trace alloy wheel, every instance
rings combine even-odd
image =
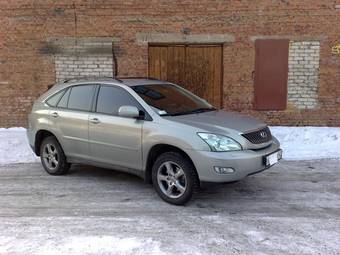
[[[58,166],[59,155],[58,154],[57,148],[52,144],[47,143],[44,147],[43,150],[43,154],[42,156],[45,164],[47,168],[51,170],[55,170]]]
[[[167,161],[160,165],[158,169],[157,174],[157,178],[158,184],[161,190],[167,197],[172,198],[178,198],[182,196],[186,190],[187,186],[187,182],[185,174],[183,170],[179,165],[174,162],[170,161]]]

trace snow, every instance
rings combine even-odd
[[[340,157],[340,127],[293,127],[273,126],[275,127],[270,127],[272,134],[280,141],[283,152],[283,158],[287,160],[301,160],[324,159],[328,158],[339,159]]]
[[[149,238],[144,240],[135,238],[120,238],[113,236],[70,236],[66,238],[60,238],[53,240],[48,239],[43,244],[38,244],[30,240],[16,239],[11,239],[7,238],[7,240],[1,239],[0,242],[3,244],[0,249],[0,254],[10,254],[14,250],[23,254],[49,255],[66,254],[72,255],[101,254],[110,254],[131,255],[148,254],[152,255],[155,254],[160,255],[164,254],[160,249],[160,243]]]
[[[26,128],[10,128],[8,129],[4,128],[0,128],[0,164],[22,163],[26,163],[35,162],[39,160],[39,158],[35,156],[29,145],[28,140],[26,134]]]
[[[340,159],[340,127],[292,127],[274,126],[270,127],[273,134],[280,141],[283,152],[283,158],[287,160],[305,160],[331,158]],[[35,156],[28,143],[25,128],[0,128],[0,164],[25,163],[38,162],[39,158]]]

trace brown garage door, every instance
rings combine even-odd
[[[216,107],[220,108],[222,104],[222,45],[149,45],[149,76],[176,83],[186,88],[201,97],[205,99]]]

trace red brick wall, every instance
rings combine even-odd
[[[304,0],[221,1],[197,1],[193,0],[179,1],[133,1],[129,0],[113,1],[89,1],[82,0],[74,1],[30,0],[0,0],[0,126],[26,126],[26,116],[30,109],[32,101],[50,85],[55,82],[54,57],[43,50],[47,39],[53,37],[78,36],[76,37],[108,36],[117,37],[121,40],[118,46],[118,75],[147,76],[147,46],[136,43],[136,33],[141,32],[164,33],[180,33],[183,27],[191,28],[191,34],[231,34],[236,38],[234,43],[224,44],[224,109],[239,111],[260,117],[272,124],[291,125],[327,125],[340,126],[340,55],[332,55],[330,47],[340,41],[340,8],[335,8],[340,2],[328,0]],[[253,111],[253,89],[252,72],[254,68],[254,43],[249,39],[253,36],[276,36],[319,39],[321,44],[319,92],[319,109],[309,110],[299,110],[289,105],[286,111],[261,112]]]

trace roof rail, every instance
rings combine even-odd
[[[115,79],[119,80],[120,79],[143,79],[156,80],[160,80],[157,78],[151,77],[135,76],[125,76],[127,77],[121,76],[119,76]]]
[[[102,79],[104,78],[109,79],[113,79],[118,81],[122,83],[123,82],[119,79],[114,77],[106,76],[78,76],[80,77],[76,77],[63,80],[62,83],[66,83],[79,80],[96,79]]]

